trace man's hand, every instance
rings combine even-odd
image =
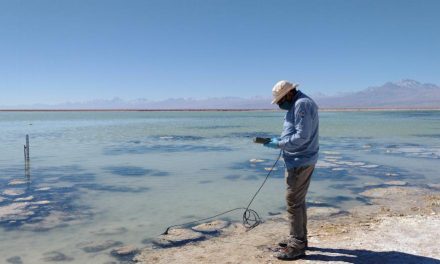
[[[266,147],[277,149],[279,148],[279,142],[278,138],[272,138],[270,142],[264,144],[265,148]]]

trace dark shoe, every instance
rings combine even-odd
[[[283,247],[287,247],[288,241],[288,239],[285,239],[278,243],[279,246],[285,248]],[[308,247],[308,241],[305,241],[304,244],[304,249],[307,249]]]
[[[300,258],[306,255],[305,253],[305,249],[301,249],[289,247],[282,247],[278,252],[274,254],[274,258],[275,257],[281,260],[295,260]]]

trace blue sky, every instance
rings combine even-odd
[[[299,82],[303,91],[310,94],[321,92],[329,94],[359,90],[386,82],[409,78],[423,82],[440,83],[440,1],[336,1],[290,1],[188,0],[170,1],[166,0],[148,1],[77,0],[43,1],[0,0],[0,105],[43,103],[51,104],[72,101],[119,97],[125,99],[144,98],[160,100],[172,97],[187,97],[200,98],[230,96],[248,97],[255,96],[270,96],[271,88],[276,81],[283,79]]]

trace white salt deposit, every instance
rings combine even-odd
[[[10,185],[20,185],[28,183],[26,182],[28,181],[17,179],[11,181],[7,184]]]
[[[379,165],[371,164],[367,165],[360,166],[363,168],[375,168],[379,167]]]
[[[36,191],[47,191],[51,189],[50,187],[40,187],[42,188],[37,188]]]
[[[31,194],[31,196],[21,198],[17,198],[13,200],[16,202],[23,201],[30,201],[34,199],[34,198]]]
[[[16,189],[8,189],[4,191],[3,192],[4,195],[13,196],[18,196],[24,194],[25,192],[24,190]]]
[[[260,163],[265,161],[266,160],[258,159],[250,159],[249,161],[252,163]]]
[[[49,204],[52,202],[45,200],[41,201],[38,201],[30,203],[33,205],[44,205]]]

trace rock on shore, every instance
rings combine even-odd
[[[226,228],[229,224],[229,222],[228,221],[220,220],[216,220],[208,223],[203,223],[192,228],[192,230],[203,233],[208,234],[216,234],[220,232],[222,230]]]
[[[153,240],[153,244],[156,246],[164,248],[169,247],[174,247],[183,245],[192,242],[200,241],[204,239],[205,239],[205,235],[202,234],[191,230],[189,229],[178,228],[174,229],[170,229],[166,235],[162,235],[157,238]]]

